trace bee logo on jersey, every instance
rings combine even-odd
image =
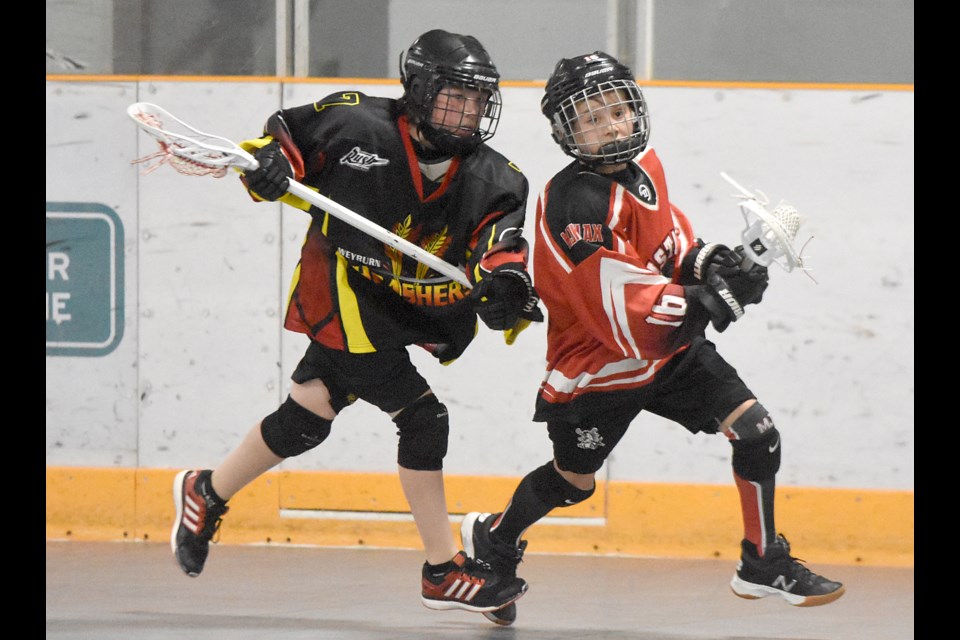
[[[374,153],[361,150],[359,146],[355,146],[345,155],[340,159],[340,163],[352,168],[366,172],[372,167],[385,166],[389,164],[389,160],[380,157]]]

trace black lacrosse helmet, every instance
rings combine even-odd
[[[568,59],[564,58],[558,62],[546,84],[545,93],[541,101],[541,110],[550,122],[552,136],[566,154],[589,166],[619,164],[632,160],[646,148],[650,132],[648,112],[642,92],[636,82],[632,70],[612,56],[600,50]],[[573,125],[579,117],[575,107],[576,103],[600,96],[606,105],[612,101],[629,106],[633,114],[633,132],[630,136],[604,146],[594,153],[585,152],[575,141]]]
[[[400,54],[399,67],[404,94],[400,101],[406,112],[419,127],[423,135],[431,144],[444,153],[466,155],[494,135],[499,121],[502,102],[499,87],[499,74],[488,53],[476,38],[435,29],[423,34],[405,51]],[[436,96],[446,86],[460,86],[478,90],[488,94],[488,99],[476,130],[471,136],[460,136],[433,125],[430,121]]]

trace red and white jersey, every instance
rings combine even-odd
[[[653,149],[648,149],[624,170],[613,175],[599,175],[574,162],[559,172],[546,185],[537,202],[533,270],[536,288],[548,311],[547,366],[537,405],[564,405],[588,393],[620,391],[647,385],[671,358],[690,344],[679,330],[687,315],[687,301],[679,281],[681,260],[696,242],[688,217],[670,203],[662,166]]]

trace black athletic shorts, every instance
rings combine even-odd
[[[687,350],[675,358],[644,387],[621,392],[593,392],[564,405],[549,404],[538,398],[534,420],[547,422],[548,432],[554,447],[554,456],[561,469],[584,474],[596,472],[623,436],[631,423],[643,410],[676,422],[694,434],[701,432],[715,434],[724,418],[745,401],[755,397],[740,378],[735,369],[718,354],[714,344],[704,338],[697,338]]]
[[[408,351],[404,348],[394,350],[360,354],[330,349],[312,340],[304,355],[291,376],[292,381],[301,384],[314,379],[319,379],[325,384],[331,396],[331,406],[337,413],[360,398],[389,414],[405,407],[429,390],[429,385],[412,363]]]

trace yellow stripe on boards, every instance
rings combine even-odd
[[[734,486],[618,482],[599,483],[597,493],[588,501],[567,509],[557,509],[527,531],[530,553],[623,555],[652,557],[737,559],[742,531],[739,500]],[[395,474],[306,471],[273,471],[261,476],[233,498],[219,534],[221,544],[264,543],[420,549],[422,545]],[[811,563],[912,567],[914,563],[914,491],[777,487],[777,528],[789,538],[795,554]],[[177,470],[158,469],[46,467],[46,539],[168,541],[174,516],[172,485]],[[457,536],[460,518],[468,511],[500,511],[510,498],[519,478],[448,475],[446,484],[452,531]]]

